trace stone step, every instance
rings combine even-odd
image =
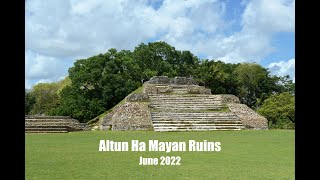
[[[25,125],[69,125],[73,123],[67,122],[25,122]]]
[[[173,87],[172,90],[175,91],[187,91],[188,89],[184,87]]]
[[[205,102],[201,103],[197,102],[152,102],[151,101],[150,106],[156,105],[165,106],[163,105],[172,106],[191,106],[189,105],[198,106],[222,106],[227,107],[226,105],[219,102]]]
[[[153,124],[163,124],[161,123],[170,124],[238,124],[242,125],[241,121],[234,121],[236,120],[230,121],[214,121],[216,120],[210,121],[203,121],[205,120],[197,121],[178,121],[174,120],[170,121],[164,120],[165,121],[157,120],[153,120]]]
[[[166,127],[162,126],[157,126],[153,128],[156,129],[240,129],[244,126],[164,126]]]
[[[185,114],[181,115],[177,114],[178,115],[167,114],[169,115],[163,114],[164,115],[158,114],[152,114],[151,112],[151,116],[155,118],[159,118],[163,117],[168,118],[238,118],[238,116],[234,115],[192,115],[192,113],[189,114],[191,115]]]
[[[220,95],[206,94],[188,94],[184,95],[181,95],[187,97],[190,96],[206,97],[221,97]],[[166,94],[151,94],[151,93],[147,95],[152,96],[180,96],[180,95]]]
[[[150,105],[162,105],[173,106],[177,106],[177,105],[181,106],[185,105],[188,106],[192,105],[199,106],[203,105],[204,106],[209,106],[207,105],[212,106],[210,105],[217,106],[226,106],[223,103],[219,102],[206,102],[202,103],[198,102],[174,102],[171,101],[167,102],[151,102]]]
[[[187,89],[173,89],[173,91],[171,92],[176,93],[188,93]]]
[[[68,131],[67,128],[55,128],[51,127],[49,128],[45,128],[43,127],[44,128],[38,127],[40,128],[36,127],[29,127],[31,128],[27,127],[26,126],[25,131]]]
[[[239,120],[193,120],[189,119],[191,120],[155,120],[151,121],[155,124],[156,123],[174,123],[178,124],[179,123],[196,123],[203,124],[201,123],[214,124],[212,123],[217,124],[221,124],[225,123],[232,124],[241,124],[243,123]]]
[[[198,118],[205,117],[205,118],[209,117],[213,118],[220,117],[232,117],[237,118],[239,117],[233,114],[214,114],[213,112],[203,113],[171,113],[167,112],[169,113],[162,112],[158,113],[154,112],[151,112],[151,116],[156,118],[157,117],[167,117],[184,118]]]
[[[68,116],[31,116],[27,115],[26,114],[25,119],[72,119]]]
[[[37,125],[31,124],[33,125],[25,125],[25,128],[68,128],[68,126],[64,125]]]
[[[77,120],[65,119],[25,119],[25,122],[70,122],[68,123],[72,122],[77,123],[79,122]]]
[[[224,127],[208,128],[193,128],[189,127],[185,128],[177,128],[174,127],[170,128],[154,128],[154,131],[201,131],[216,130],[240,130],[243,128],[237,127]]]
[[[188,100],[184,99],[151,99],[150,103],[218,103],[223,104],[221,100],[211,99],[205,99],[201,100],[197,99],[186,99]]]
[[[154,129],[155,132],[178,132],[182,131],[180,132],[189,131],[223,131],[238,130],[242,130],[240,129]]]
[[[189,115],[187,116],[192,115],[199,116],[203,115],[210,116],[223,116],[230,115],[237,116],[234,113],[230,112],[194,112],[190,113],[180,112],[151,112],[151,114],[158,115],[180,115],[178,116],[183,115]]]
[[[25,133],[68,133],[68,131],[25,131]]]
[[[201,118],[203,119],[199,118],[195,119],[191,118],[153,118],[153,122],[161,122],[159,121],[164,122],[231,122],[229,121],[235,122],[239,122],[239,119],[237,118],[218,118],[220,119],[216,118]]]
[[[151,97],[149,95],[149,99],[154,101],[158,100],[165,101],[165,100],[169,101],[173,100],[178,101],[191,101],[189,100],[196,101],[207,101],[205,100],[210,101],[208,100],[213,101],[221,101],[221,99],[217,98],[200,97]],[[182,96],[182,94],[180,95]]]
[[[149,97],[154,97],[156,98],[161,97],[159,98],[164,97],[177,97],[182,98],[180,97],[189,98],[196,98],[194,97],[201,98],[221,98],[221,96],[220,95],[204,94],[148,94]]]
[[[181,102],[167,101],[169,102],[161,101],[153,101],[149,104],[154,105],[169,105],[167,106],[172,105],[170,106],[175,105],[198,105],[196,106],[203,105],[224,105],[223,103],[219,102],[202,102],[204,103],[198,102],[194,102],[190,101],[186,102]]]
[[[149,99],[154,100],[221,100],[220,98],[216,97],[201,97],[191,96],[183,97],[184,94],[179,94],[181,95],[174,95],[176,96],[171,95],[165,96],[149,96]]]
[[[240,127],[243,125],[241,124],[214,124],[216,123],[212,124],[205,124],[207,123],[201,124],[188,124],[184,123],[178,124],[169,124],[171,123],[165,124],[157,124],[159,123],[155,124],[154,122],[154,127],[170,127],[168,126],[173,127],[222,127],[220,126],[227,127]]]
[[[168,130],[166,131],[170,130],[174,131],[177,130],[185,130],[183,131],[190,130],[241,130],[242,127],[239,126],[235,127],[230,127],[222,126],[220,127],[199,127],[195,128],[191,127],[154,127],[154,130],[157,131],[163,131]]]
[[[154,112],[183,112],[187,113],[191,112],[189,113],[196,112],[223,112],[225,111],[223,107],[213,107],[209,108],[151,108],[151,111]]]
[[[180,110],[178,109],[184,110],[182,109],[201,110],[208,110],[212,109],[213,110],[217,110],[225,108],[224,106],[215,105],[209,106],[183,106],[185,105],[178,106],[174,106],[158,105],[152,105],[148,106],[151,108],[162,109],[175,109]]]
[[[149,98],[154,99],[170,98],[175,99],[173,98],[182,99],[186,99],[190,98],[191,99],[195,98],[210,99],[221,99],[221,96],[214,95],[198,94],[148,94]]]
[[[148,106],[151,107],[155,107],[167,109],[169,108],[173,108],[177,109],[182,108],[208,108],[208,109],[213,108],[217,109],[218,108],[226,108],[224,107],[226,106],[217,104],[207,105],[191,105],[193,104],[187,105],[182,104],[180,105],[163,104],[160,104],[156,105],[151,104],[151,105]]]
[[[172,85],[169,87],[172,87],[174,89],[187,89],[189,87],[191,86],[185,85],[186,86],[181,85],[177,86]]]
[[[200,102],[209,103],[222,103],[222,101],[221,100],[213,99],[205,99],[201,100],[197,99],[151,99],[150,98],[151,102],[155,103],[160,102],[160,103],[162,102],[183,103],[192,103],[190,102],[197,103],[202,103]]]

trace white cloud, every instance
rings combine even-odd
[[[270,63],[268,66],[268,68],[271,72],[271,73],[276,75],[281,76],[289,75],[290,79],[292,79],[294,83],[295,79],[295,59],[291,59],[287,61],[282,61]]]
[[[287,0],[253,0],[248,3],[244,12],[242,16],[242,24],[245,31],[260,33],[265,34],[277,32],[294,32],[295,24],[295,1]]]
[[[25,76],[27,80],[26,79],[25,85],[27,88],[31,88],[32,84],[39,82],[50,82],[58,80],[67,75],[67,71],[69,67],[65,68],[65,65],[66,67],[68,61],[62,61],[54,57],[46,56],[30,51],[26,51],[25,54]]]
[[[228,12],[226,1],[212,0],[164,0],[161,4],[159,0],[114,0],[110,1],[100,0],[66,0],[44,1],[26,0],[25,31],[26,53],[26,79],[31,85],[35,80],[46,79],[55,80],[66,73],[69,65],[76,59],[89,57],[100,53],[104,53],[110,48],[133,50],[140,42],[147,42],[151,39],[163,40],[180,50],[189,50],[196,55],[200,54],[212,58],[234,63],[245,61],[254,61],[259,62],[267,55],[275,50],[271,43],[273,35],[278,32],[294,32],[294,13],[295,1],[281,0],[261,0],[241,1],[245,6],[243,14],[239,14],[241,26],[240,30],[227,35],[224,32],[233,28],[234,20],[226,21],[225,16]],[[162,6],[154,8],[155,3]]]
[[[264,0],[246,1],[246,7],[241,17],[241,22],[242,28],[240,32],[235,32],[229,36],[225,36],[222,34],[208,34],[210,36],[198,35],[196,39],[189,41],[188,37],[181,38],[179,46],[188,48],[193,52],[204,54],[211,58],[222,60],[226,62],[235,63],[246,61],[254,61],[259,63],[265,56],[275,51],[275,48],[270,44],[274,34],[280,32],[294,32],[295,22],[295,8],[294,10],[295,1]],[[222,19],[223,14],[220,14],[220,19]],[[225,23],[226,26],[229,23]]]

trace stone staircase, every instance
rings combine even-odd
[[[219,110],[223,108],[226,108],[226,106],[222,104],[220,99],[219,96],[212,95],[198,94],[149,94],[149,97],[151,101],[150,106],[152,108],[164,109],[177,110]]]
[[[85,127],[85,123],[79,123],[79,121],[66,116],[25,116],[25,132],[28,133],[66,133],[72,131],[79,131],[84,129]]]
[[[230,112],[228,108],[221,100],[221,96],[217,95],[201,94],[188,94],[186,88],[181,85],[172,86],[173,90],[171,93],[159,94],[148,94],[150,101],[150,108],[153,125],[155,131],[197,131],[220,130],[240,130],[244,128],[243,124],[238,116],[232,112]]]

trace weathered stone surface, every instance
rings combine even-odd
[[[144,83],[149,84],[170,84],[170,78],[167,77],[169,76],[155,76],[151,78],[150,79],[150,80]]]
[[[234,113],[238,116],[239,116],[241,121],[246,128],[249,129],[255,129],[259,130],[268,129],[268,122],[266,118],[258,114],[253,110],[246,105],[245,104],[231,103],[230,103],[226,105],[229,107],[230,111]]]
[[[100,123],[99,128],[100,126],[100,130],[111,130],[112,126],[112,117],[117,110],[117,109],[121,107],[121,105],[118,105],[114,107],[112,111],[107,114],[102,120]]]
[[[114,113],[112,117],[112,130],[153,130],[153,127],[151,118],[147,103],[127,102],[126,103],[120,106]]]
[[[188,86],[187,88],[187,92],[191,94],[211,94],[211,89],[204,88],[203,86]]]
[[[183,85],[196,85],[196,83],[192,78],[182,77],[174,77],[176,78],[172,78],[170,81],[170,84]]]
[[[133,93],[126,97],[126,101],[129,102],[145,101],[149,101],[149,97],[148,94],[144,93]]]
[[[168,84],[181,85],[194,85],[198,84],[193,80],[193,78],[184,77],[180,77],[170,78],[167,76],[155,76],[151,78],[150,79],[150,80],[144,83],[147,84],[163,84],[170,85]]]
[[[267,119],[257,113],[246,105],[240,103],[239,98],[230,94],[223,94],[211,95],[211,90],[207,89],[202,86],[194,85],[191,78],[178,77],[171,79],[165,76],[152,77],[148,82],[143,84],[143,93],[133,94],[127,96],[125,104],[114,107],[112,111],[104,118],[100,124],[100,130],[151,130],[162,131],[209,130],[239,130],[244,128],[251,129],[268,129]],[[226,111],[226,105],[228,108],[227,112],[211,112],[217,110]],[[160,111],[166,113],[161,115]],[[184,123],[184,127],[179,125]]]
[[[89,130],[89,128],[86,123],[79,123],[79,121],[75,119],[73,119],[68,116],[25,116],[25,132],[65,132],[76,131]]]
[[[220,97],[221,95],[221,99],[222,103],[240,103],[240,101],[238,97],[234,95],[230,94],[219,94]]]
[[[152,84],[144,84],[144,90],[143,92],[147,94],[151,94],[166,93],[170,93],[174,90],[173,89],[172,87],[168,85]]]

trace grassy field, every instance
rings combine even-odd
[[[168,132],[164,133],[140,131],[132,132],[99,131],[87,132],[77,132],[62,134],[26,134],[26,139],[25,170],[27,180],[36,179],[42,180],[53,179],[162,179],[269,179],[294,179],[295,170],[294,166],[295,160],[294,156],[295,152],[294,144],[295,130],[280,130],[254,131],[244,130],[242,131],[222,131],[200,132]],[[129,145],[132,139],[148,142],[151,139],[156,139],[160,141],[183,141],[188,142],[189,139],[200,141],[204,140],[221,142],[221,152],[172,152],[168,153],[162,152],[141,152],[98,152],[100,139],[118,141],[128,141]],[[139,166],[139,157],[158,157],[163,156],[181,156],[181,166]]]

